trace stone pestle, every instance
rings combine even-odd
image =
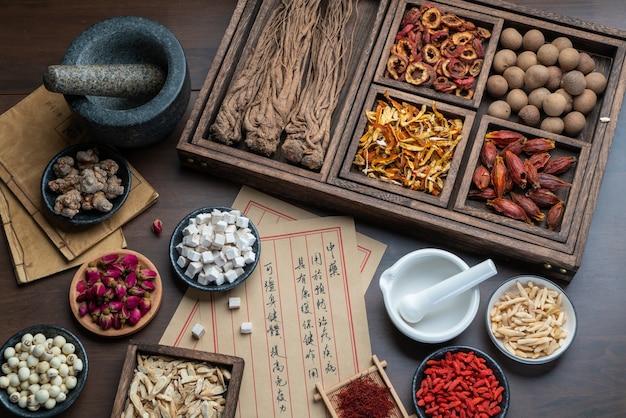
[[[48,67],[43,76],[43,83],[46,89],[52,92],[61,93],[69,95],[90,96],[99,96],[125,98],[142,98],[154,96],[160,91],[165,81],[166,75],[159,66],[150,64],[111,64],[95,65],[53,65]]]

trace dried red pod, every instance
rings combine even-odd
[[[547,163],[542,171],[545,173],[554,175],[563,173],[567,171],[577,160],[575,157],[569,156],[567,157],[558,157],[551,160]]]
[[[488,187],[482,190],[472,190],[468,193],[468,197],[486,200],[491,200],[497,198],[496,193],[494,189],[490,187]]]
[[[541,187],[551,191],[556,191],[567,187],[571,187],[572,184],[564,181],[558,177],[552,174],[544,173],[546,172],[538,173],[538,180]]]
[[[545,215],[533,200],[522,194],[511,192],[510,195],[512,200],[521,207],[522,207],[528,216],[532,219],[539,222],[545,218]]]
[[[496,198],[487,202],[487,206],[491,207],[499,213],[516,220],[521,220],[529,224],[532,224],[532,220],[528,216],[522,207],[517,204],[511,200],[502,198]]]
[[[506,151],[509,151],[517,155],[520,155],[523,151],[524,141],[525,143],[526,138],[521,138],[520,140],[512,142],[504,147],[502,151],[503,156]]]
[[[489,132],[485,135],[485,139],[492,142],[497,146],[501,148],[505,147],[509,144],[513,142],[521,140],[524,137],[521,133],[509,130],[497,130]]]
[[[549,161],[551,157],[549,153],[538,153],[530,156],[528,159],[532,165],[536,167],[537,171],[541,171],[547,164]]]
[[[424,87],[428,87],[432,86],[436,78],[436,74],[433,67],[424,62],[413,62],[407,67],[405,75],[406,81],[410,83],[415,85],[419,85]]]
[[[481,150],[479,158],[483,165],[489,169],[493,168],[493,164],[498,153],[497,147],[491,142],[484,142]]]
[[[528,183],[531,187],[535,189],[541,187],[540,185],[537,168],[533,165],[530,159],[524,159],[524,169],[526,172],[527,185]]]
[[[543,188],[539,188],[530,191],[526,193],[526,196],[533,200],[538,206],[546,208],[551,207],[557,203],[561,202],[561,199],[553,192],[547,189]]]
[[[403,77],[408,65],[408,60],[404,57],[396,54],[392,54],[387,61],[387,70],[390,76],[397,80]]]
[[[560,225],[562,221],[563,216],[565,207],[563,202],[558,202],[549,209],[546,220],[547,228],[550,230],[556,230]]]
[[[491,171],[491,182],[493,186],[496,193],[497,198],[502,198],[502,197],[506,191],[507,185],[507,169],[503,159],[501,156],[496,156],[493,167]]]
[[[487,188],[491,181],[491,174],[485,166],[481,164],[482,165],[478,165],[473,174],[472,179],[474,184],[479,190],[483,190]]]
[[[528,154],[544,153],[549,151],[555,148],[555,141],[543,138],[535,138],[526,141],[524,145],[524,152]]]
[[[519,156],[509,151],[504,151],[504,157],[505,163],[509,174],[511,178],[520,188],[525,189],[527,182],[527,175],[525,170],[524,165]]]

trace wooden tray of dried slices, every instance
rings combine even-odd
[[[435,241],[516,261],[544,276],[570,281],[580,265],[625,90],[626,33],[498,1],[450,1],[425,2],[389,0],[292,2],[240,0],[176,149],[183,165],[215,175],[233,179],[280,197],[355,215],[366,220],[385,220],[389,227],[412,231]]]

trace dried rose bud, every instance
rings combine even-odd
[[[91,285],[100,280],[102,275],[100,271],[96,269],[94,269],[90,268],[86,270],[85,276],[88,284]]]
[[[125,304],[126,308],[130,309],[134,309],[138,307],[140,303],[142,298],[138,296],[128,296],[125,301]]]
[[[118,254],[112,253],[110,254],[108,254],[102,257],[100,261],[104,266],[109,265],[116,262],[118,258]]]
[[[151,308],[151,301],[149,297],[143,297],[138,307],[140,311],[142,316],[146,314]]]
[[[126,277],[124,281],[126,286],[129,288],[136,286],[137,282],[137,277],[135,272],[130,272]]]
[[[116,296],[117,300],[121,300],[126,296],[127,290],[126,286],[123,284],[118,284],[116,287]]]
[[[134,271],[137,269],[139,262],[137,256],[134,254],[125,254],[121,261],[121,265],[122,265],[125,271]]]
[[[105,314],[103,313],[99,318],[99,323],[100,327],[104,330],[107,330],[112,327],[113,317],[110,313]]]
[[[138,323],[142,316],[141,312],[138,308],[130,310],[130,316],[129,314],[128,322],[130,325],[134,325]]]
[[[157,272],[153,270],[149,269],[141,269],[139,272],[139,279],[144,280],[154,280],[157,276]]]
[[[118,312],[125,306],[124,303],[125,302],[117,301],[111,301],[110,303],[109,301],[108,307],[110,312]]]
[[[150,292],[155,290],[156,289],[156,285],[151,281],[143,281],[140,286],[145,290]]]
[[[160,235],[163,229],[163,225],[161,220],[157,218],[155,218],[152,223],[151,226],[153,232],[158,236]]]
[[[87,302],[82,302],[79,304],[78,311],[78,312],[81,318],[89,313],[89,310]]]

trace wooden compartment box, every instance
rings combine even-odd
[[[153,358],[161,358],[187,364],[204,365],[211,369],[217,369],[224,370],[230,373],[230,377],[226,382],[227,391],[221,395],[225,401],[220,417],[233,418],[236,413],[244,367],[244,359],[239,357],[176,347],[140,342],[131,341],[128,346],[117,392],[111,416],[116,417],[124,416],[125,407],[129,397],[129,391],[134,383],[142,379],[136,372],[139,363],[138,356]],[[158,400],[171,416],[194,416],[193,411],[183,412],[183,406],[173,414],[170,408],[170,401],[165,401],[154,393],[148,393],[146,399],[139,395],[140,401],[147,401]],[[200,380],[192,376],[188,382],[183,382],[184,378],[179,378],[178,387],[193,385]],[[184,373],[190,375],[185,364],[185,370],[180,372],[179,377]],[[162,377],[166,379],[173,377],[164,373]],[[166,387],[161,389],[160,395],[166,391]],[[153,381],[153,388],[158,384]],[[158,369],[155,373],[159,373]]]
[[[538,274],[567,281],[572,279],[580,265],[626,87],[625,76],[626,33],[501,2],[437,0],[437,5],[475,23],[487,26],[493,35],[486,44],[485,64],[477,80],[475,95],[470,99],[413,86],[384,76],[385,66],[403,14],[408,8],[422,3],[393,0],[369,0],[356,2],[357,12],[347,24],[348,32],[360,34],[353,40],[348,73],[332,116],[328,147],[322,166],[316,171],[289,163],[279,151],[271,156],[257,155],[241,143],[231,146],[216,141],[211,135],[211,127],[233,79],[249,57],[271,11],[278,5],[278,1],[240,0],[177,147],[182,165],[243,183],[277,196],[375,221],[384,221],[388,227],[427,237],[435,244],[440,243],[519,263]],[[589,52],[608,81],[605,93],[600,95],[593,111],[587,115],[587,126],[575,139],[520,125],[515,115],[505,121],[487,117],[487,109],[494,99],[485,92],[485,80],[492,70],[493,56],[499,47],[497,41],[502,30],[512,26],[521,31],[540,27],[548,41],[566,35],[580,52]],[[438,108],[463,118],[467,124],[462,135],[467,137],[455,155],[453,170],[449,173],[443,194],[437,197],[415,192],[365,176],[353,167],[356,144],[364,132],[365,122],[364,110],[371,109],[375,100],[386,92],[410,103],[428,103],[434,100]],[[555,230],[548,230],[544,224],[528,225],[495,213],[481,202],[467,198],[471,187],[471,178],[485,133],[496,128],[519,130],[527,136],[550,138],[556,142],[555,155],[569,155],[577,158],[577,163],[563,178],[573,185],[561,193],[566,206],[562,222]],[[329,0],[321,0],[324,7]]]

